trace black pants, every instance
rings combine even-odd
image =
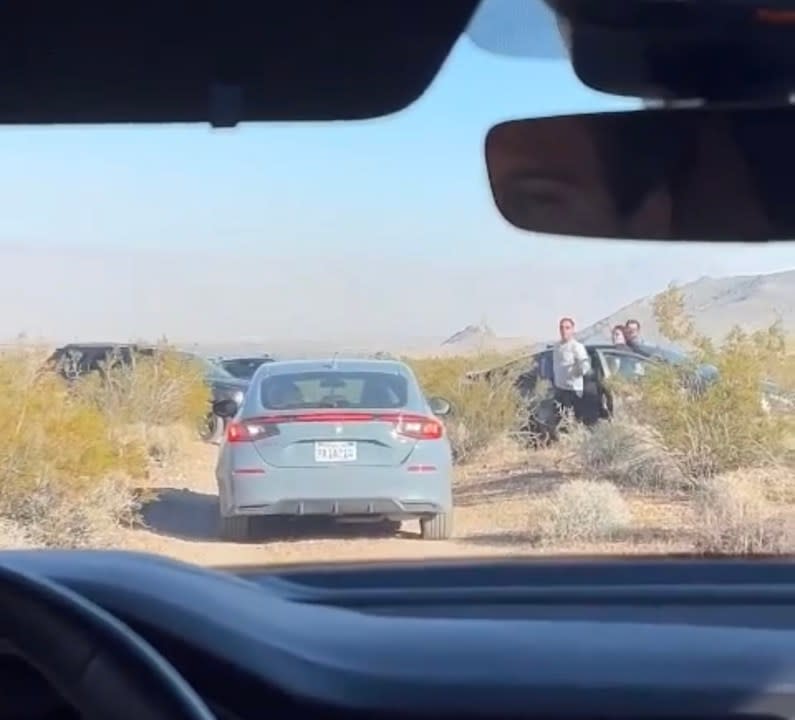
[[[565,411],[572,411],[576,420],[582,422],[584,416],[583,395],[573,390],[566,390],[555,387],[555,400],[558,407],[558,423],[561,419]]]

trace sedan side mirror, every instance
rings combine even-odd
[[[451,403],[447,400],[441,397],[433,397],[428,400],[430,408],[434,415],[442,417],[451,413],[452,409]]]
[[[215,401],[212,406],[213,413],[220,418],[228,419],[234,417],[239,408],[238,403],[233,399],[228,398],[216,401]]]

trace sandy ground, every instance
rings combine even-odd
[[[545,495],[570,477],[555,466],[555,460],[538,453],[507,458],[502,454],[499,463],[482,463],[461,473],[456,482],[454,537],[448,541],[422,541],[417,523],[405,523],[397,535],[385,535],[371,526],[332,526],[314,521],[272,525],[266,535],[248,544],[227,543],[218,538],[217,499],[213,469],[217,448],[196,442],[184,467],[153,482],[158,496],[144,506],[143,515],[147,528],[127,531],[124,544],[127,548],[152,552],[203,565],[279,564],[369,560],[382,560],[562,553],[654,553],[687,550],[688,543],[681,530],[687,508],[667,499],[629,498],[636,529],[616,541],[595,546],[557,547],[539,546],[535,538],[533,517]]]

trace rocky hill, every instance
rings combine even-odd
[[[721,278],[704,277],[681,287],[684,296],[686,310],[692,317],[699,332],[715,340],[720,340],[735,326],[751,331],[765,328],[779,319],[786,332],[795,334],[795,269],[773,274],[725,277]],[[621,308],[614,313],[581,331],[578,335],[582,340],[609,339],[612,326],[634,319],[640,322],[644,339],[652,343],[663,341],[653,317],[653,294]]]

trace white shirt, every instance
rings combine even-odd
[[[590,360],[585,346],[574,338],[566,342],[561,341],[553,347],[553,375],[555,387],[564,390],[571,390],[582,393],[583,389],[583,376],[589,372],[591,368]]]

